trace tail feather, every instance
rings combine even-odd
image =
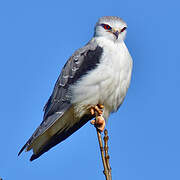
[[[47,143],[46,143],[41,147],[39,152],[35,153],[31,156],[30,161],[32,161],[36,159],[53,147],[67,138],[80,128],[85,124],[91,119],[94,117],[91,115],[87,115],[83,116],[80,120],[80,121],[77,122],[71,127],[62,131],[58,132],[49,139]]]
[[[18,154],[18,156],[22,153],[25,148],[27,152],[32,149],[33,149],[34,154],[38,153],[39,149],[41,149],[42,146],[48,142],[50,138],[66,125],[66,120],[70,119],[68,118],[72,119],[72,113],[73,108],[71,108],[62,116],[58,115],[55,114],[47,118],[46,123],[44,120],[41,124],[36,130],[31,137],[21,149]],[[53,122],[55,123],[50,123]],[[69,122],[68,120],[67,122]]]
[[[27,142],[21,149],[18,154],[18,156],[21,154],[26,147],[27,146]]]

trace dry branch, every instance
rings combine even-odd
[[[108,147],[108,132],[105,128],[104,134],[105,132],[104,141],[104,147],[103,149],[103,144],[101,134],[99,130],[97,129],[99,128],[96,128],[98,139],[100,148],[101,156],[104,168],[104,171],[103,172],[106,178],[106,180],[112,180],[111,172],[111,168],[109,162]]]
[[[108,138],[108,133],[107,129],[105,129],[104,134],[104,150],[106,163],[108,171],[109,180],[112,180],[111,173],[111,169],[109,161],[110,157],[108,153],[108,148],[109,150],[108,144],[109,136]]]
[[[108,178],[108,171],[106,162],[104,152],[102,140],[100,131],[96,128],[98,139],[100,148],[101,156],[104,168],[104,171],[103,172],[106,178],[106,180],[110,180]]]
[[[100,149],[102,161],[103,162],[104,170],[103,172],[106,178],[106,180],[112,180],[111,172],[111,168],[109,162],[108,147],[108,138],[109,140],[108,133],[108,132],[105,128],[104,135],[105,133],[104,140],[104,147],[103,149],[103,144],[102,140],[101,133],[97,127],[96,126],[97,135]],[[98,116],[96,113],[96,120]]]

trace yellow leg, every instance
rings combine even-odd
[[[103,132],[105,127],[105,121],[103,117],[102,116],[103,110],[101,110],[105,107],[103,105],[99,104],[90,108],[90,112],[92,115],[96,114],[96,119],[91,121],[91,124],[95,125],[101,132]]]

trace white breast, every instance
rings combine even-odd
[[[73,98],[72,103],[76,104],[76,111],[80,116],[86,113],[84,109],[86,109],[92,105],[95,105],[99,103],[105,105],[104,112],[104,117],[107,119],[110,113],[117,110],[120,105],[123,101],[130,83],[132,68],[132,60],[126,46],[123,41],[119,43],[115,43],[109,40],[102,38],[95,38],[99,46],[103,47],[103,54],[101,58],[100,63],[97,68],[93,70],[81,79],[76,85],[72,87]]]

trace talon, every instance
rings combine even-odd
[[[96,105],[101,109],[105,108],[104,107],[104,105],[100,104]]]
[[[101,104],[97,104],[96,106],[92,106],[90,109],[91,116],[92,115],[96,114],[96,119],[91,121],[90,123],[96,127],[99,131],[103,132],[105,127],[105,121],[103,117],[102,118],[103,110],[101,110],[105,107]]]
[[[93,115],[95,114],[94,108],[90,108],[90,112],[92,116]]]
[[[96,112],[100,115],[102,115],[103,111],[99,109],[100,108],[96,105],[94,108]]]
[[[105,125],[105,121],[103,117],[102,116],[98,116],[96,119],[96,120],[95,124],[98,129],[102,132],[104,131]]]
[[[98,104],[95,106],[90,107],[90,111],[91,115],[94,115],[96,111],[98,114],[98,115],[102,115],[103,111],[102,109],[104,108],[104,105],[100,104]]]
[[[91,120],[90,123],[93,125],[95,125],[95,120]]]
[[[96,127],[96,128],[102,132],[104,131],[105,127],[105,121],[103,117],[102,116],[98,116],[97,115],[96,120],[91,120],[90,123]]]

